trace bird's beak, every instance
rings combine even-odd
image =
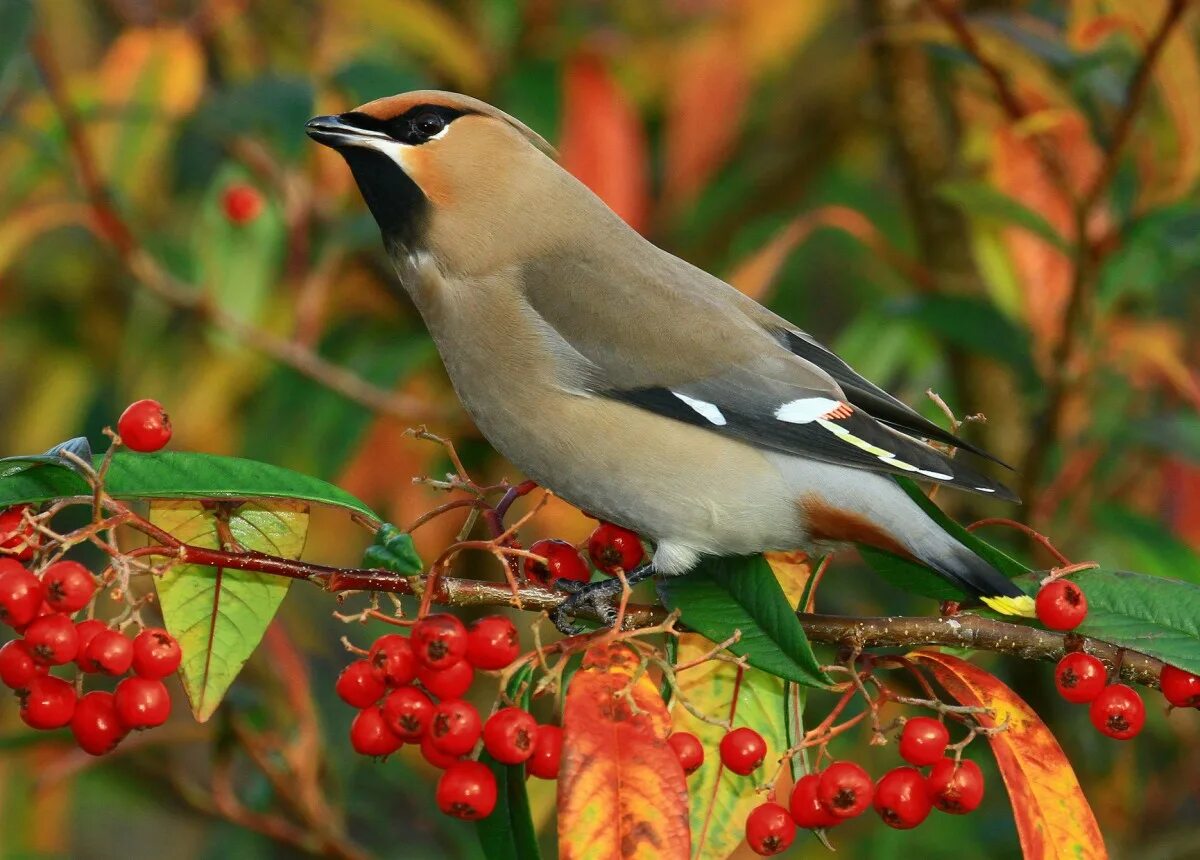
[[[375,140],[390,141],[387,136],[375,131],[361,128],[349,123],[339,116],[329,115],[312,118],[305,124],[305,131],[314,141],[336,149],[351,146],[370,146],[370,141]]]

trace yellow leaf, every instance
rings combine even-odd
[[[672,721],[657,688],[645,673],[633,678],[639,667],[638,657],[627,645],[613,643],[591,647],[568,689],[563,717],[563,753],[558,788],[558,829],[561,860],[687,860],[689,855],[688,790],[683,771],[666,741]]]
[[[942,687],[962,705],[992,709],[994,717],[980,719],[987,726],[1007,725],[1007,729],[988,737],[1010,798],[1024,857],[1045,860],[1101,860],[1108,856],[1098,824],[1066,756],[1052,733],[1026,703],[998,679],[973,664],[939,651],[921,650],[908,655],[914,662],[929,668]]]
[[[764,552],[764,556],[780,584],[790,605],[797,607],[804,590],[813,573],[813,562],[806,553],[799,551]]]

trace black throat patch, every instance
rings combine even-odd
[[[389,248],[399,246],[409,251],[416,250],[419,246],[429,214],[429,203],[417,185],[391,158],[375,150],[359,147],[347,147],[339,150],[350,168],[361,193],[380,229],[385,246]]]

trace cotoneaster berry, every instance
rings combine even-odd
[[[389,687],[396,688],[410,684],[416,676],[417,662],[409,638],[396,634],[385,634],[377,639],[371,646],[367,658],[380,680]]]
[[[793,788],[789,802],[789,809],[796,824],[800,827],[811,829],[828,828],[840,823],[842,819],[834,815],[820,803],[817,793],[820,780],[820,773],[810,773],[800,778]]]
[[[1129,686],[1122,684],[1113,684],[1104,688],[1091,704],[1089,714],[1091,721],[1097,730],[1109,737],[1120,740],[1128,740],[1139,734],[1145,724],[1145,709],[1143,701],[1138,693]]]
[[[932,808],[932,801],[926,779],[915,767],[898,767],[883,775],[876,784],[873,801],[874,808],[886,825],[896,829],[910,829],[922,823],[928,816]]]
[[[1173,707],[1191,707],[1200,706],[1200,677],[1185,670],[1169,665],[1165,665],[1160,675],[1160,686],[1165,698]]]
[[[77,702],[70,724],[71,730],[79,747],[90,755],[99,756],[111,752],[129,732],[119,719],[113,694],[103,691],[93,691],[86,694]]]
[[[47,603],[55,610],[70,615],[85,607],[91,600],[96,590],[95,581],[86,567],[72,560],[63,560],[55,563],[46,568],[42,576],[42,585]]]
[[[906,722],[901,733],[899,743],[899,753],[906,762],[917,767],[932,765],[941,758],[949,742],[949,733],[944,724],[935,719],[927,717],[913,717]]]
[[[48,665],[62,665],[75,659],[78,649],[78,635],[74,624],[68,616],[58,613],[52,613],[33,620],[25,630],[25,641],[36,660]]]
[[[719,746],[720,758],[725,767],[739,775],[748,775],[761,765],[767,753],[765,741],[758,732],[747,727],[739,727],[722,736]]]
[[[519,637],[516,627],[510,619],[499,615],[492,615],[474,621],[468,629],[466,659],[475,668],[487,670],[497,670],[505,668],[513,662],[520,653]]]
[[[346,704],[359,709],[365,708],[378,702],[386,692],[386,687],[375,671],[372,663],[365,659],[352,662],[341,671],[335,684],[335,692]]]
[[[548,586],[558,579],[586,583],[590,580],[591,572],[587,564],[573,545],[566,541],[555,539],[543,539],[535,542],[530,548],[530,552],[546,559],[545,564],[532,558],[525,558],[524,571],[527,579],[540,585]]]
[[[19,505],[0,510],[0,549],[15,551],[15,553],[0,553],[0,558],[18,562],[30,560],[40,543],[40,537],[31,525],[27,524],[24,519],[25,513],[32,506],[26,505]]]
[[[447,815],[464,820],[477,820],[487,817],[494,810],[497,798],[497,788],[494,776],[490,768],[476,761],[460,761],[453,764],[445,770],[438,782],[435,793],[435,799],[440,810]]]
[[[222,211],[229,222],[237,226],[241,226],[251,222],[258,218],[262,211],[264,203],[261,193],[253,186],[243,183],[235,183],[230,185],[222,192],[221,199]]]
[[[704,759],[704,749],[696,735],[688,732],[673,732],[667,740],[682,768],[685,774],[689,776],[702,766]]]
[[[462,756],[471,751],[482,733],[482,723],[476,708],[469,703],[461,700],[442,701],[434,709],[427,736],[432,747],[449,756]]]
[[[588,540],[588,552],[596,568],[608,574],[614,574],[616,570],[631,571],[637,567],[644,557],[644,549],[639,536],[635,533],[614,524],[605,522],[600,524],[592,533]]]
[[[134,643],[117,630],[106,629],[96,634],[87,645],[83,660],[96,671],[112,676],[122,676],[132,667],[134,655]]]
[[[1065,579],[1057,579],[1040,588],[1036,598],[1035,605],[1037,617],[1047,628],[1064,631],[1074,629],[1083,621],[1087,613],[1087,602],[1083,592],[1075,583]]]
[[[539,725],[536,730],[532,755],[526,762],[526,771],[531,776],[548,780],[556,779],[560,771],[562,747],[562,729],[554,725]]]
[[[1067,701],[1078,704],[1091,702],[1097,697],[1107,684],[1107,671],[1102,661],[1091,655],[1077,651],[1068,653],[1058,663],[1055,672],[1055,684],[1060,695]]]
[[[945,757],[934,765],[927,779],[930,796],[934,806],[944,812],[955,814],[966,814],[977,808],[982,801],[984,793],[984,782],[982,773],[977,764],[969,759],[964,759],[956,763],[953,758]]]
[[[464,658],[467,650],[467,631],[461,621],[453,615],[442,613],[427,616],[415,624],[412,631],[411,643],[418,663],[430,669],[439,670],[448,668]]]
[[[822,806],[835,816],[843,819],[858,816],[871,805],[874,792],[874,784],[869,775],[859,764],[848,761],[835,761],[822,772],[817,787],[817,796]]]
[[[428,729],[433,716],[434,704],[424,692],[414,687],[406,686],[391,691],[384,699],[380,707],[385,720],[393,732],[404,741],[419,741]]]
[[[87,648],[93,638],[101,632],[109,629],[106,623],[97,619],[87,619],[75,623],[78,645],[75,661],[77,666],[86,673],[98,672],[99,668],[89,662],[87,658]]]
[[[133,639],[133,656],[132,667],[134,672],[141,677],[152,679],[162,678],[173,673],[178,669],[182,659],[182,652],[178,643],[170,633],[161,628],[145,628]]]
[[[160,403],[151,399],[144,399],[135,402],[126,408],[118,420],[117,431],[126,447],[135,452],[150,453],[160,450],[170,441],[172,433],[170,419]]]
[[[20,697],[21,704],[20,715],[23,721],[32,728],[42,730],[61,728],[69,724],[72,718],[76,704],[76,695],[73,686],[65,680],[47,675],[43,675],[33,679],[21,692]]]
[[[378,707],[370,706],[360,711],[353,720],[350,730],[351,745],[356,752],[362,755],[374,757],[383,757],[395,752],[402,746],[403,741],[392,729]]]
[[[421,739],[420,746],[420,751],[424,759],[433,766],[439,769],[444,770],[454,763],[460,760],[461,756],[453,756],[445,754],[438,750],[432,745],[430,736],[427,734]]]
[[[43,602],[44,593],[39,579],[16,561],[7,557],[0,557],[0,620],[17,630],[22,629],[36,617]]]
[[[791,845],[795,838],[796,826],[787,809],[777,803],[767,802],[752,810],[746,821],[746,840],[752,851],[761,856],[772,856],[782,853]]]
[[[537,723],[531,714],[517,707],[507,707],[499,710],[490,716],[484,725],[483,732],[484,745],[488,753],[499,762],[512,765],[524,763],[533,753]]]
[[[170,714],[171,706],[169,692],[161,680],[136,676],[124,678],[117,686],[114,693],[116,712],[122,724],[129,729],[142,729],[153,728],[165,723]]]
[[[36,678],[47,673],[47,667],[35,660],[26,643],[20,639],[7,642],[0,649],[0,682],[11,689],[18,690],[26,688]]]
[[[462,660],[445,669],[437,670],[429,669],[424,666],[417,666],[417,679],[426,690],[441,700],[461,698],[473,685],[475,670],[467,660]]]

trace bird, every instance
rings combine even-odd
[[[861,375],[808,333],[718,278],[652,244],[558,163],[552,145],[521,121],[482,100],[449,91],[422,90],[376,99],[342,114],[313,117],[305,126],[308,136],[342,155],[373,217],[398,278],[426,325],[461,404],[489,443],[529,478],[589,514],[635,531],[654,546],[647,562],[625,576],[629,582],[687,574],[707,556],[750,555],[772,550],[823,552],[857,542],[921,563],[965,593],[1004,614],[1031,616],[1033,602],[1014,582],[939,526],[892,477],[901,476],[1016,502],[1010,489],[931,441],[996,459],[926,418]],[[581,586],[560,608],[554,619],[566,632],[584,608],[611,621],[617,579]]]

